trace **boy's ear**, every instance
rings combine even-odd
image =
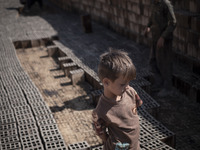
[[[106,86],[109,85],[110,80],[108,78],[104,78],[102,82],[104,83],[102,84]]]

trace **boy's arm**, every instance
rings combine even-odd
[[[92,115],[93,126],[96,133],[103,141],[104,143],[107,139],[108,135],[106,132],[106,126],[102,124],[104,124],[104,121],[98,117],[97,113],[94,111],[93,110]]]
[[[133,89],[133,88],[129,86],[130,89],[132,89],[131,91],[131,95],[134,96],[135,96],[136,106],[138,107],[142,105],[143,103],[143,102],[135,90],[136,89]]]
[[[143,103],[143,102],[135,90],[135,93],[136,105],[138,107],[142,105]]]

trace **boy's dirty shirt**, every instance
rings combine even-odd
[[[114,150],[115,148],[116,143],[126,143],[130,144],[130,145],[129,149],[134,150],[138,150],[140,149],[139,142],[139,136],[140,132],[139,123],[139,118],[137,114],[136,98],[135,97],[136,91],[132,88],[131,87],[125,92],[124,92],[120,101],[116,101],[114,100],[108,99],[103,95],[101,96],[98,104],[92,115],[93,117],[93,121],[95,130],[97,134],[104,142],[104,150]]]

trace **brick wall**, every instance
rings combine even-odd
[[[64,9],[70,11],[76,11],[82,14],[86,13],[91,15],[92,19],[102,23],[117,32],[139,43],[149,45],[151,40],[151,36],[150,35],[146,38],[143,37],[143,32],[146,24],[151,13],[150,10],[150,0],[51,0]],[[200,0],[171,0],[175,10],[175,14],[177,18],[177,27],[174,33],[174,42],[173,44],[175,51],[180,52],[188,56],[191,56],[200,60],[200,8]]]

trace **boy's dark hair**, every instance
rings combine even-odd
[[[127,53],[121,50],[116,50],[110,49],[109,52],[107,52],[101,55],[100,58],[100,62],[98,68],[98,74],[101,81],[105,78],[107,78],[111,80],[111,81],[115,81],[115,79],[117,79],[121,74],[125,79],[130,80],[132,80],[136,78],[136,69],[130,58]]]

